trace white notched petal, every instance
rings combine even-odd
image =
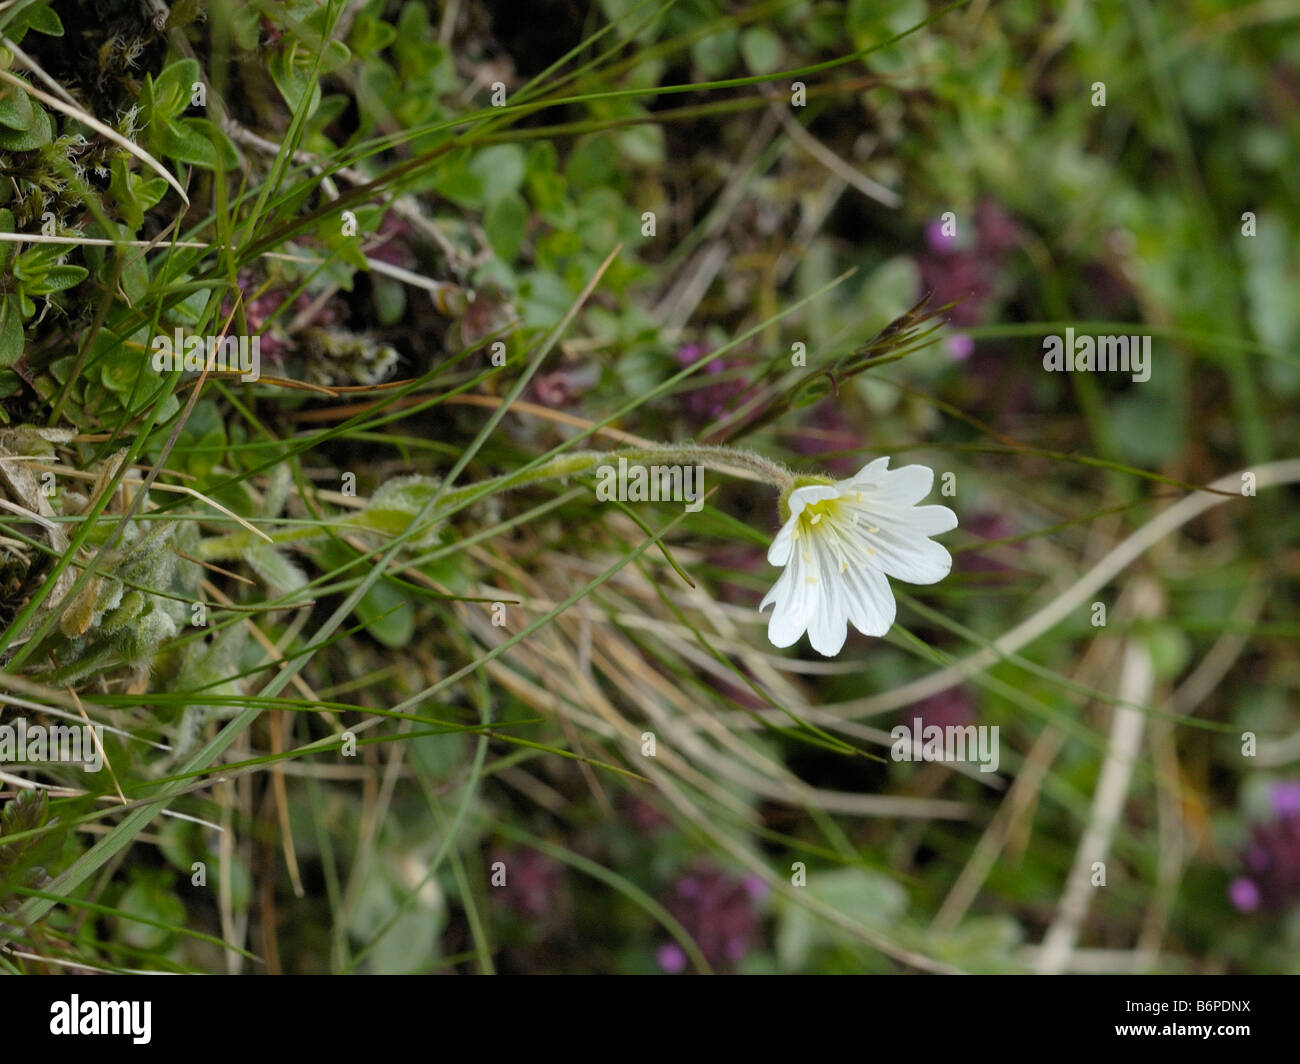
[[[760,611],[769,605],[776,604],[769,621],[768,636],[773,645],[782,648],[793,645],[803,634],[806,628],[803,604],[793,590],[796,578],[795,566],[791,565],[784,570],[781,576],[760,605]]]
[[[926,538],[913,538],[882,526],[880,532],[872,537],[874,560],[884,574],[909,583],[921,585],[932,584],[944,578],[952,568],[951,554],[942,545]]]
[[[812,647],[825,656],[833,656],[839,653],[846,641],[849,606],[839,576],[835,570],[835,559],[815,541],[811,548],[815,561],[815,584],[808,583],[809,598],[814,601],[808,617],[808,633]]]
[[[940,505],[930,505],[909,508],[893,516],[890,522],[891,526],[900,531],[904,530],[910,535],[931,536],[950,531],[958,526],[958,516],[948,507]]]
[[[785,568],[759,608],[773,607],[768,630],[770,642],[779,647],[790,647],[806,632],[815,651],[832,657],[843,649],[849,624],[867,636],[884,636],[895,621],[896,605],[887,576],[915,584],[933,584],[951,572],[952,559],[947,549],[929,538],[957,527],[956,513],[942,505],[916,506],[933,489],[933,471],[919,464],[889,471],[889,457],[874,460],[849,479],[830,485],[811,485],[795,489],[789,496],[790,515],[768,550],[768,562]],[[806,521],[801,515],[808,506],[835,500]]]
[[[817,484],[799,488],[790,493],[788,502],[791,512],[791,516],[797,517],[806,506],[831,499],[839,498],[843,493],[842,487],[838,485],[825,485]]]
[[[865,467],[851,482],[853,488],[862,490],[878,505],[884,507],[911,507],[929,494],[933,484],[933,471],[927,467],[919,465],[906,466],[892,471],[887,470],[888,457]]]
[[[874,460],[845,482],[845,486],[850,489],[872,487],[879,483],[888,467],[890,459],[886,456]]]
[[[770,564],[780,566],[785,566],[790,559],[793,533],[798,523],[798,515],[792,515],[781,528],[769,548],[767,559]]]
[[[791,492],[788,501],[792,514],[797,514],[807,505],[828,499],[839,497],[843,492],[842,486],[835,484],[811,484],[796,489]]]
[[[896,603],[884,574],[872,569],[864,568],[857,570],[851,570],[845,574],[852,611],[849,616],[855,628],[864,635],[875,637],[883,637],[893,625],[896,612]]]

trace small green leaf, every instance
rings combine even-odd
[[[483,184],[479,176],[469,171],[462,162],[453,162],[437,175],[437,181],[433,186],[439,195],[460,206],[479,209],[484,203]]]
[[[619,151],[623,157],[635,164],[648,167],[663,166],[665,159],[665,144],[663,130],[655,125],[643,124],[632,126],[616,134]]]
[[[318,81],[310,75],[312,59],[295,45],[291,45],[280,52],[273,55],[268,65],[274,83],[292,112],[297,114],[306,98],[306,112],[309,117],[319,105],[321,98],[321,89]],[[307,66],[299,66],[299,59]]]
[[[170,157],[205,169],[216,170],[219,158],[223,167],[230,170],[237,165],[238,159],[232,144],[209,120],[202,118],[185,118],[166,124],[163,128],[161,136],[162,152]]]
[[[579,140],[570,153],[566,162],[565,173],[574,189],[580,191],[612,184],[618,167],[617,149],[613,137],[607,133],[602,132],[587,136]]]
[[[519,145],[504,144],[491,146],[476,154],[468,166],[469,172],[480,178],[484,205],[489,206],[509,196],[516,196],[522,185],[526,168],[526,158],[523,149]]]
[[[437,492],[440,481],[420,474],[391,479],[375,491],[366,510],[350,519],[354,523],[395,535],[405,532],[414,518],[420,513]],[[437,543],[439,529],[437,523],[423,526],[409,541],[413,547],[427,547]]]
[[[168,65],[154,82],[153,91],[154,107],[161,118],[171,118],[188,109],[194,83],[201,81],[201,72],[198,62],[193,59],[187,58]]]
[[[374,296],[378,319],[382,325],[391,326],[400,322],[406,310],[407,304],[405,290],[401,284],[388,278],[376,276],[372,279]]]
[[[764,74],[779,69],[782,59],[783,45],[780,37],[768,27],[756,26],[743,31],[740,40],[740,50],[747,67],[755,74]]]
[[[371,588],[356,605],[355,612],[358,618],[363,621],[368,632],[378,641],[388,647],[396,649],[408,645],[414,634],[414,610],[401,589],[381,580]]]
[[[185,464],[186,470],[204,483],[222,458],[222,449],[228,443],[224,421],[215,402],[205,399],[196,404],[187,420],[176,447],[176,453]]]
[[[49,36],[60,37],[64,35],[64,28],[58,14],[49,6],[38,4],[25,10],[22,14],[28,28]]]
[[[607,254],[618,242],[620,221],[631,213],[620,195],[611,188],[590,189],[578,203],[578,230],[586,247],[602,255]]]
[[[706,78],[720,77],[729,71],[735,63],[737,47],[737,34],[733,28],[729,27],[695,42],[691,47],[691,57]]]
[[[55,128],[53,120],[41,107],[33,106],[33,121],[29,129],[23,130],[0,129],[0,149],[11,151],[31,151],[49,144],[53,139]]]
[[[24,350],[24,337],[17,299],[12,295],[0,298],[0,366],[12,365],[22,357]]]
[[[330,40],[327,44],[321,59],[320,70],[321,74],[329,73],[339,69],[345,65],[351,57],[351,53],[348,47],[340,41]],[[324,13],[325,9],[321,7],[320,11]]]
[[[882,929],[898,923],[907,908],[908,896],[904,888],[884,874],[868,868],[846,866],[846,868],[810,871],[806,890],[809,895],[846,916],[871,928]],[[834,942],[834,936],[822,921],[801,905],[787,903],[782,906],[775,942],[778,955],[785,970],[800,969],[807,963],[814,948]]]
[[[283,553],[264,543],[259,543],[253,547],[244,555],[244,559],[249,565],[276,594],[281,596],[294,593],[307,584],[307,578],[300,568],[287,558]]]
[[[78,284],[88,276],[88,270],[80,266],[67,265],[51,267],[40,281],[31,290],[33,295],[43,295],[68,289]]]
[[[507,261],[514,260],[525,238],[528,220],[528,211],[521,199],[514,197],[496,201],[489,206],[484,217],[484,229],[493,248],[500,259]]]
[[[182,929],[186,922],[185,906],[176,894],[157,883],[136,883],[127,890],[116,906],[123,915],[117,918],[121,938],[127,945],[144,950],[159,950],[166,946],[175,933],[167,928],[132,920],[130,916],[137,916]]]
[[[16,254],[18,245],[8,242],[0,242],[0,273],[7,272]],[[15,232],[13,214],[8,210],[0,207],[0,232],[11,233]]]
[[[5,85],[0,91],[0,125],[14,130],[25,131],[30,130],[35,120],[35,110],[27,93],[12,85]]]
[[[382,21],[367,13],[363,12],[356,17],[349,38],[349,45],[352,50],[360,55],[367,56],[377,53],[393,42],[397,35],[396,28],[390,24]]]

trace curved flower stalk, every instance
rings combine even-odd
[[[953,562],[947,550],[929,538],[957,527],[957,516],[944,505],[916,506],[932,487],[933,471],[919,464],[889,471],[887,456],[871,462],[851,478],[837,482],[825,477],[796,477],[783,467],[754,453],[723,446],[687,445],[648,445],[611,451],[580,451],[554,457],[525,470],[444,492],[435,478],[417,476],[401,478],[379,489],[364,512],[347,517],[347,524],[390,535],[409,535],[414,546],[431,546],[448,516],[486,497],[543,480],[584,474],[611,460],[672,461],[704,465],[733,476],[769,484],[781,491],[780,508],[785,522],[768,552],[769,562],[786,568],[759,608],[775,607],[769,621],[768,636],[777,647],[791,647],[807,630],[814,648],[827,657],[841,652],[849,623],[868,636],[884,636],[894,622],[895,604],[887,576],[917,584],[933,584],[948,574]],[[241,532],[203,541],[197,552],[205,561],[245,556],[256,546],[249,532]],[[324,524],[275,531],[269,538],[279,547],[326,534]],[[412,522],[435,495],[441,503],[433,517],[414,529]]]
[[[915,584],[935,584],[950,572],[953,560],[945,548],[929,538],[957,527],[957,516],[942,505],[916,506],[932,489],[933,471],[917,464],[890,471],[888,456],[869,463],[853,477],[835,483],[827,478],[800,478],[781,504],[786,520],[769,549],[768,561],[785,569],[760,605],[760,611],[774,605],[768,628],[769,640],[778,647],[790,647],[807,631],[813,648],[825,656],[835,656],[843,648],[849,623],[867,636],[884,636],[895,621],[895,603],[887,576]]]
[[[578,451],[562,454],[518,471],[475,484],[444,491],[438,478],[416,475],[397,478],[382,486],[371,498],[369,507],[342,520],[347,526],[390,535],[409,535],[413,546],[430,546],[449,517],[466,507],[500,493],[544,481],[592,473],[600,466],[623,459],[632,462],[671,462],[705,466],[725,475],[769,484],[788,495],[797,482],[788,469],[753,452],[731,447],[694,444],[672,445],[650,444],[608,451]],[[207,561],[242,558],[258,545],[254,532],[242,531],[204,540],[197,549],[200,557]],[[259,530],[255,533],[273,546],[284,546],[327,535],[328,529],[324,523],[300,525],[267,534]],[[418,514],[435,498],[439,504],[435,513],[417,528],[410,527]]]

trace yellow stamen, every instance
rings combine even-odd
[[[799,525],[810,529],[819,524],[823,518],[827,518],[829,523],[834,521],[838,514],[840,499],[834,498],[812,503],[806,506],[801,513]]]

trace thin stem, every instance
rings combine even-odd
[[[795,477],[787,468],[755,453],[722,446],[686,444],[635,447],[609,451],[581,451],[564,454],[523,473],[506,474],[499,477],[445,492],[439,512],[430,519],[431,525],[446,519],[450,514],[479,499],[542,481],[579,475],[619,460],[704,466],[723,474],[770,484],[786,498],[795,485]],[[198,553],[205,561],[239,557],[255,545],[255,537],[246,531],[202,541]],[[271,538],[277,545],[323,536],[327,530],[323,527],[286,529],[272,534]],[[363,514],[349,517],[350,524],[364,523]]]

